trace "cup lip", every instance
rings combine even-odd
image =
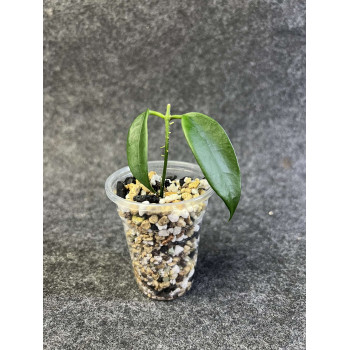
[[[121,168],[110,175],[107,179],[105,183],[105,190],[108,197],[111,201],[117,204],[123,204],[126,206],[134,205],[141,206],[153,207],[154,208],[164,206],[177,206],[185,204],[186,205],[194,204],[202,202],[210,198],[214,193],[214,191],[211,186],[205,193],[195,198],[178,202],[172,203],[148,203],[136,202],[128,200],[116,195],[113,191],[113,187],[112,186],[118,178],[127,175],[127,172],[131,174],[129,166],[124,166],[126,167]],[[177,161],[168,161],[168,166],[175,166],[181,168],[181,167],[185,168],[192,167],[194,171],[201,171],[200,167],[196,164],[191,163],[187,162]],[[153,165],[162,165],[164,161],[149,161],[148,164],[150,168]]]

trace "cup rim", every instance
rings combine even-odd
[[[154,208],[162,206],[170,206],[189,205],[199,203],[204,201],[210,198],[214,193],[214,191],[211,186],[205,193],[195,198],[187,200],[183,200],[179,202],[171,203],[148,203],[136,202],[128,200],[116,195],[113,191],[113,185],[118,178],[125,177],[129,172],[132,176],[129,166],[124,166],[126,167],[121,168],[110,175],[107,179],[105,183],[105,190],[108,197],[111,201],[117,204],[123,204],[127,206],[133,205],[142,206],[149,206]],[[187,162],[177,161],[168,161],[168,166],[173,166],[187,168],[191,167],[195,171],[202,172],[199,166],[195,164]],[[148,164],[150,168],[153,165],[162,165],[164,161],[149,161]]]

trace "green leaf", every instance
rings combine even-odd
[[[182,128],[187,141],[202,171],[210,185],[218,195],[225,203],[230,212],[230,221],[232,217],[240,199],[241,189],[241,182],[239,165],[232,145],[226,133],[219,123],[213,119],[203,114],[197,113],[187,113],[182,116]]]
[[[150,190],[154,193],[154,190],[151,185],[148,176],[148,138],[147,123],[149,112],[148,108],[144,113],[141,114],[134,120],[129,129],[127,140],[127,156],[129,167],[134,177]]]

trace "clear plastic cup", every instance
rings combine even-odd
[[[157,204],[144,204],[127,200],[116,195],[116,185],[118,181],[122,181],[126,178],[132,176],[129,167],[124,167],[108,177],[105,184],[106,195],[117,205],[118,214],[122,220],[134,271],[135,278],[139,287],[148,297],[158,300],[171,300],[181,296],[191,288],[194,273],[197,260],[200,227],[208,202],[214,192],[211,187],[201,196],[177,203]],[[183,177],[202,178],[203,175],[198,165],[175,161],[168,161],[167,176],[176,175],[178,179]],[[163,161],[152,161],[148,163],[148,171],[155,171],[158,175],[162,173]]]

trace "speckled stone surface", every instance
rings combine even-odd
[[[105,1],[47,1],[44,5],[44,349],[305,349],[305,1],[223,1]],[[134,279],[121,222],[112,203],[105,196],[104,182],[108,175],[126,164],[126,133],[133,119],[147,107],[164,112],[167,103],[171,103],[173,114],[196,111],[213,116],[224,126],[236,149],[242,172],[242,198],[232,221],[227,223],[228,213],[218,197],[212,198],[202,227],[198,261],[193,288],[186,296],[171,302],[159,302],[147,299],[138,289]],[[172,126],[170,159],[194,162],[181,133],[180,122]],[[162,121],[155,117],[150,120],[150,160],[160,159],[163,130]]]

